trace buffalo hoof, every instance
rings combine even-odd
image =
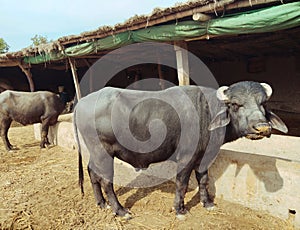
[[[177,209],[173,207],[173,208],[171,209],[176,211],[176,215],[177,219],[182,220],[184,220],[186,217],[185,216],[187,212],[187,210],[185,208],[177,210],[175,210]]]
[[[131,214],[128,209],[124,209],[126,208],[122,209],[118,209],[116,213],[115,211],[115,215],[122,217],[124,219],[128,220],[132,218]]]
[[[179,211],[181,212],[176,212],[176,218],[181,221],[182,221],[186,220],[187,216],[187,214],[191,214],[186,210],[188,209],[184,209],[184,210]]]
[[[208,202],[204,204],[204,208],[208,211],[213,211],[215,208],[215,206],[213,202]]]
[[[48,149],[51,144],[48,142],[43,142],[41,143],[40,144],[40,148],[47,148]]]
[[[186,216],[183,214],[176,214],[176,218],[181,221],[182,221],[186,220]]]
[[[9,152],[14,152],[14,150],[18,150],[20,149],[15,146],[10,145],[10,146],[5,149]]]
[[[11,147],[6,147],[6,149],[8,152],[12,152],[13,150],[13,148]]]
[[[49,144],[45,144],[43,147],[41,144],[40,148],[43,150],[48,150],[54,147],[54,145]]]
[[[100,207],[100,209],[109,209],[112,207],[105,202],[100,202],[96,205]]]
[[[132,215],[130,213],[126,213],[122,218],[122,219],[127,220],[128,220],[132,219]]]

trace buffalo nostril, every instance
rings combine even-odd
[[[267,134],[271,132],[271,126],[267,123],[260,123],[254,126],[254,128],[255,130],[262,134],[268,133]]]

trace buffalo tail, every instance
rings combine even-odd
[[[76,109],[75,107],[73,116],[74,132],[75,140],[76,140],[78,148],[78,160],[79,178],[79,184],[81,191],[82,195],[84,195],[84,190],[83,186],[84,178],[83,167],[82,158],[80,142],[78,134],[78,132],[76,120]]]

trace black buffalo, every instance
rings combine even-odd
[[[30,92],[22,92],[18,91],[6,90],[0,94],[0,131],[1,137],[7,150],[13,149],[13,147],[9,141],[7,136],[8,130],[13,120],[24,125],[38,123],[42,123],[41,132],[41,138],[40,147],[44,148],[46,144],[49,144],[48,138],[47,138],[49,126],[56,124],[58,116],[64,109],[64,104],[57,95],[51,92],[46,91]]]
[[[137,169],[147,168],[150,164],[167,160],[174,160],[178,167],[176,179],[176,191],[174,205],[177,215],[185,214],[184,199],[191,173],[194,169],[199,186],[200,200],[207,209],[215,206],[207,193],[208,168],[216,157],[221,145],[227,142],[233,141],[241,137],[246,137],[254,140],[270,136],[273,128],[287,133],[287,128],[280,118],[266,108],[266,103],[272,93],[272,88],[266,83],[244,81],[228,86],[224,86],[216,90],[195,86],[178,86],[155,92],[140,91],[112,88],[108,87],[82,98],[75,107],[74,118],[74,126],[78,144],[79,156],[79,181],[83,193],[83,174],[81,150],[78,135],[79,131],[90,154],[88,170],[97,203],[102,209],[107,204],[103,196],[102,189],[106,194],[113,211],[118,215],[123,216],[129,215],[129,211],[120,204],[113,189],[113,158],[116,157],[130,164]],[[130,132],[137,143],[130,143]],[[162,136],[157,135],[162,132]]]

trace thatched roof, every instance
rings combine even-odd
[[[72,35],[64,36],[52,42],[46,44],[42,44],[35,47],[31,46],[15,52],[10,52],[0,55],[0,63],[5,62],[11,59],[34,55],[44,52],[49,52],[53,50],[62,50],[65,45],[69,46],[73,43],[88,41],[92,39],[101,38],[121,31],[128,30],[132,30],[148,26],[150,25],[150,21],[152,22],[151,24],[156,24],[155,20],[160,19],[161,22],[165,22],[169,21],[167,17],[171,15],[176,18],[180,19],[182,15],[175,15],[181,13],[187,10],[193,10],[194,8],[210,4],[214,4],[215,6],[224,4],[222,1],[218,2],[215,0],[191,0],[189,1],[175,4],[174,6],[165,8],[155,8],[150,14],[146,15],[135,15],[124,22],[123,23],[119,23],[113,26],[108,26],[104,25],[95,30],[91,31],[84,32],[78,35]],[[230,0],[231,3],[235,0]]]
[[[153,23],[158,24],[155,20],[161,19],[161,22],[165,22],[169,21],[168,16],[177,14],[187,10],[193,9],[196,7],[207,5],[210,3],[216,4],[217,0],[192,0],[182,3],[178,3],[171,7],[165,8],[154,8],[150,14],[144,15],[135,15],[128,19],[123,23],[119,23],[113,26],[102,26],[95,30],[81,33],[82,34],[62,37],[57,40],[64,44],[74,41],[83,40],[89,39],[89,37],[96,37],[98,38],[125,30],[131,30],[135,29],[142,28],[152,25]],[[180,19],[180,15],[177,16],[177,18]],[[229,0],[232,2],[233,0]]]
[[[130,30],[135,30],[152,26],[166,23],[170,21],[179,20],[186,17],[190,17],[195,13],[202,12],[216,14],[218,10],[224,11],[226,5],[227,10],[232,4],[232,9],[252,6],[252,4],[263,4],[273,2],[280,2],[280,0],[258,0],[254,1],[244,0],[192,0],[182,3],[178,3],[171,7],[163,8],[155,8],[149,15],[136,15],[130,18],[123,23],[119,23],[113,26],[102,26],[95,30],[82,33],[78,35],[71,35],[62,37],[52,42],[34,47],[31,46],[16,52],[10,52],[0,55],[0,66],[13,66],[18,65],[16,62],[24,57],[33,56],[43,53],[49,53],[52,51],[58,52],[63,51],[65,47],[69,47],[78,44],[91,41]]]

